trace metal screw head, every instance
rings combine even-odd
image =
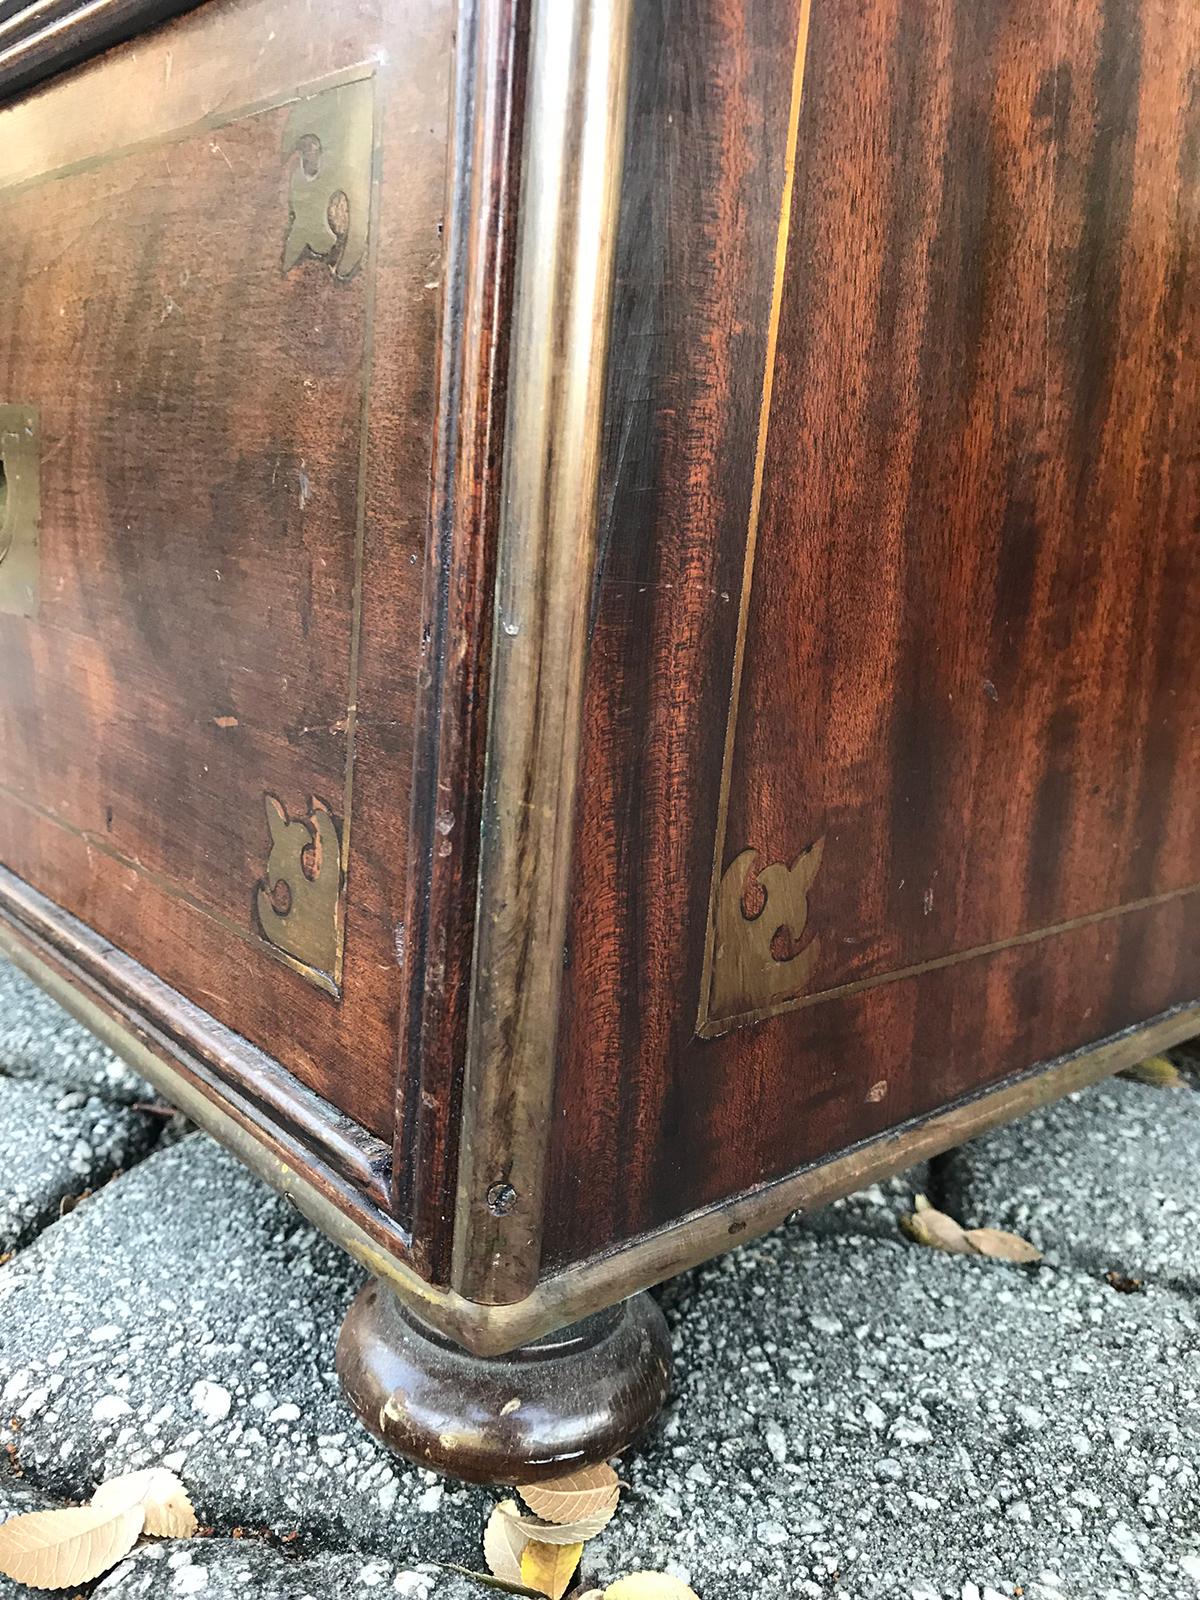
[[[495,1216],[506,1216],[511,1214],[516,1206],[518,1197],[514,1188],[505,1181],[498,1181],[488,1189],[486,1198],[489,1211]]]

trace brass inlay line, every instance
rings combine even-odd
[[[721,778],[697,1030],[704,1033],[708,1024],[717,905],[724,853],[732,765],[748,619],[749,602],[756,549],[776,361],[786,259],[788,251],[800,117],[810,22],[811,0],[802,0],[794,60],[784,167],[784,182],[777,232],[772,295],[747,534]]]
[[[1035,944],[1056,936],[1115,919],[1130,913],[1151,909],[1200,892],[1200,883],[1195,883],[1016,935],[1009,938],[984,944],[839,985],[808,995],[803,995],[757,1010],[726,1018],[710,1018],[703,1028],[704,1037],[714,1037],[738,1027],[787,1011],[800,1010],[821,1002],[865,992],[881,986],[1024,946]]]
[[[369,415],[374,368],[377,283],[379,191],[382,161],[382,147],[378,98],[372,85],[371,167],[369,189],[365,297],[365,323],[361,378],[359,445],[357,474],[350,651],[346,729],[346,759],[342,813],[341,868],[344,883],[349,872],[353,786],[356,755],[357,705],[361,646],[367,494],[369,461]]]

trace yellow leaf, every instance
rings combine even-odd
[[[94,1507],[66,1508],[15,1516],[0,1524],[0,1573],[33,1588],[54,1589],[73,1587],[99,1576],[120,1561],[132,1548],[143,1528],[144,1514],[140,1504],[117,1509]]]
[[[1122,1076],[1153,1087],[1177,1088],[1186,1086],[1186,1079],[1170,1059],[1161,1054],[1147,1059],[1123,1072]]]
[[[608,1520],[616,1509],[620,1491],[619,1480],[611,1467],[603,1463],[552,1479],[518,1487],[518,1492],[534,1514],[550,1522],[565,1524],[583,1521],[602,1515]]]
[[[584,1544],[552,1545],[530,1541],[522,1551],[520,1560],[521,1582],[554,1600],[561,1600],[579,1563]]]
[[[666,1574],[647,1572],[639,1572],[630,1575],[609,1586],[604,1592],[602,1600],[699,1600],[693,1590],[679,1580]]]
[[[1035,1262],[1042,1259],[1042,1253],[1028,1241],[1013,1233],[991,1228],[979,1228],[966,1231],[964,1236],[973,1250],[978,1254],[990,1258],[1022,1264]]]
[[[951,1253],[971,1254],[973,1250],[960,1224],[948,1215],[931,1206],[923,1195],[917,1195],[914,1212],[899,1219],[901,1227],[915,1242]]]
[[[510,1499],[502,1502],[494,1508],[485,1529],[483,1543],[485,1559],[493,1576],[509,1583],[522,1584],[521,1555],[529,1540],[523,1528],[517,1503]]]
[[[196,1515],[184,1486],[175,1474],[160,1466],[121,1475],[100,1485],[90,1502],[94,1507],[115,1510],[139,1504],[144,1510],[144,1533],[152,1536],[174,1538],[190,1538],[196,1534],[198,1525]]]

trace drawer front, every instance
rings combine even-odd
[[[1192,5],[932,0],[747,0],[698,6],[686,47],[649,7],[637,19],[607,421],[609,447],[590,653],[583,773],[547,1223],[546,1264],[568,1263],[795,1169],[1195,998],[1200,990],[1200,743],[1199,552],[1200,298],[1195,82],[1200,16]]]
[[[0,859],[11,872],[72,913],[385,1141],[392,1136],[413,721],[428,501],[450,65],[449,6],[422,2],[341,7],[318,29],[301,3],[210,4],[15,101],[0,112],[0,291],[7,311],[0,357],[0,405],[30,424],[23,441],[6,434],[7,507],[15,505],[14,475],[36,476],[37,516],[22,502],[13,551],[0,557]],[[37,583],[9,581],[19,558]]]

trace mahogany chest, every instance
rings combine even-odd
[[[0,945],[359,1258],[427,1333],[491,1358],[620,1302],[685,1265],[1200,1028],[1200,10],[1183,0],[346,0],[211,0],[199,5],[45,0],[0,15]],[[362,1396],[363,1328],[342,1375],[370,1426],[443,1466],[495,1473],[496,1455],[428,1446]],[[532,1460],[535,1441],[488,1417],[484,1433]],[[646,1320],[630,1363],[662,1363],[661,1334]]]

